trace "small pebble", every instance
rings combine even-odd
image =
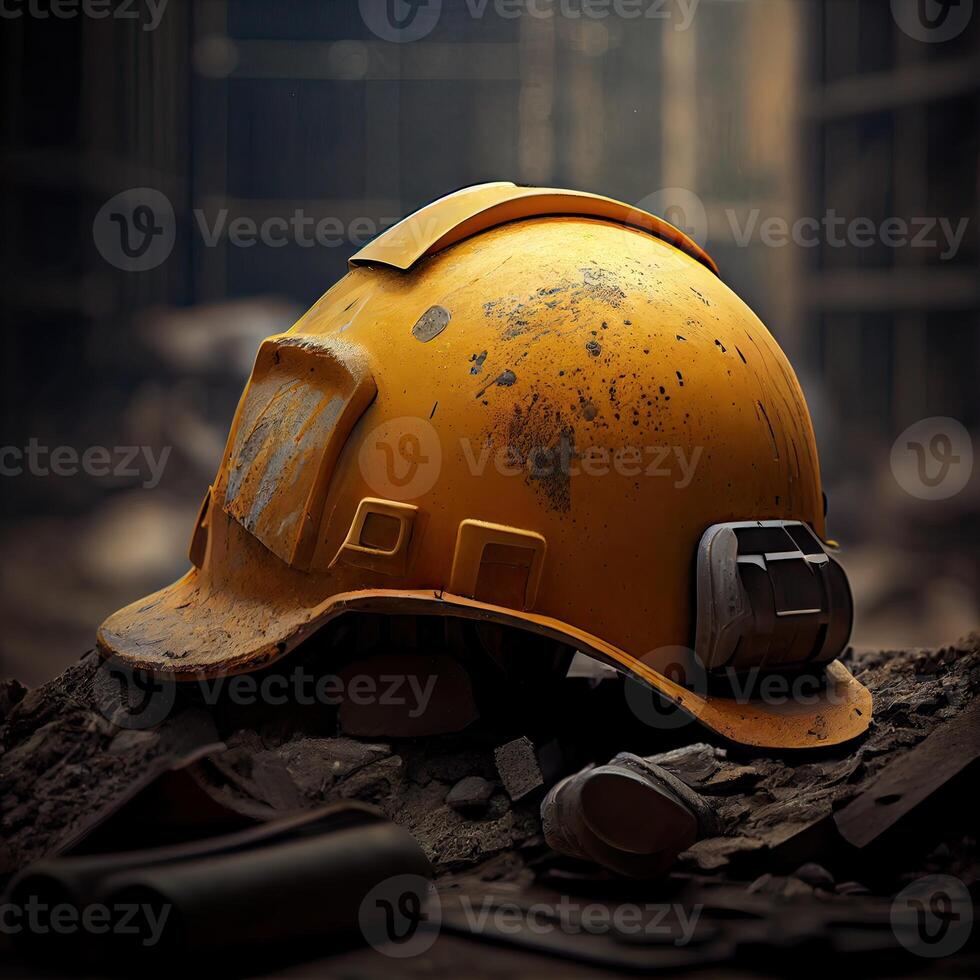
[[[494,791],[494,784],[480,776],[467,776],[457,782],[448,793],[445,798],[445,804],[456,810],[462,810],[483,807],[487,804]]]

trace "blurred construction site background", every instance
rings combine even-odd
[[[980,10],[928,0],[624,0],[392,1],[225,0],[65,6],[9,1],[0,28],[0,68],[5,82],[0,130],[0,275],[3,279],[0,673],[35,683],[52,676],[91,645],[95,627],[108,612],[183,573],[192,519],[220,457],[225,435],[259,338],[285,328],[345,271],[346,259],[375,232],[424,202],[468,183],[498,179],[595,191],[647,207],[686,227],[715,256],[724,278],[762,316],[795,365],[813,411],[829,503],[829,525],[857,595],[856,645],[889,647],[941,644],[980,624],[980,479],[967,458],[980,430],[980,239],[978,149],[980,110]],[[930,465],[959,468],[944,489],[904,468],[903,452],[917,442]],[[119,208],[129,208],[134,234],[154,232],[149,252],[111,225]]]

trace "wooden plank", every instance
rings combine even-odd
[[[846,842],[863,849],[878,840],[975,763],[980,753],[980,702],[974,701],[962,714],[936,730],[919,745],[890,764],[870,787],[835,815],[837,830]]]

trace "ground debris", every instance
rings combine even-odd
[[[127,730],[108,721],[94,692],[100,661],[93,651],[49,683],[25,693],[9,711],[0,727],[0,835],[7,845],[0,857],[0,878],[40,857],[58,853],[86,828],[149,781],[193,752],[196,748],[218,741],[212,719],[193,708],[173,714],[152,731]]]
[[[700,792],[712,795],[723,828],[721,837],[698,842],[681,859],[698,870],[718,870],[737,860],[738,868],[759,860],[758,852],[778,852],[782,847],[795,857],[790,842],[816,848],[815,836],[804,836],[867,789],[888,765],[901,758],[939,727],[957,717],[980,691],[980,634],[974,633],[952,646],[936,650],[848,653],[848,667],[874,693],[874,720],[866,737],[857,743],[829,750],[819,756],[771,756],[739,749],[723,750],[704,744],[696,744],[651,757],[652,761],[674,773]]]
[[[540,872],[557,866],[542,842],[537,793],[508,792],[504,772],[510,764],[502,748],[525,748],[515,756],[534,759],[547,786],[557,779],[534,742],[478,724],[456,734],[416,738],[357,739],[341,733],[337,721],[322,712],[215,710],[178,698],[169,716],[152,730],[128,729],[108,720],[97,695],[98,657],[90,653],[50,683],[29,691],[7,681],[0,690],[0,830],[6,846],[0,852],[5,875],[42,856],[60,852],[92,823],[133,795],[136,788],[205,747],[208,754],[188,767],[190,775],[220,806],[251,819],[351,798],[372,803],[415,835],[439,873],[481,874],[496,861],[504,862],[509,877],[524,875],[529,859]],[[679,859],[682,872],[752,880],[767,870],[797,882],[791,888],[835,888],[843,894],[867,886],[854,870],[826,866],[818,832],[827,819],[865,791],[881,772],[947,722],[959,717],[980,691],[980,634],[937,651],[847,653],[848,666],[875,695],[875,719],[867,736],[855,744],[807,754],[772,755],[710,744],[701,730],[690,726],[693,743],[645,757],[711,800],[722,830],[690,847]],[[631,729],[615,727],[623,704],[609,693],[620,681],[612,676],[595,687],[594,724],[574,726],[555,743],[580,766],[590,760],[605,764],[610,743],[621,740],[620,750],[632,749]],[[974,880],[975,846],[939,830],[924,867]],[[590,730],[602,730],[604,741],[598,750],[590,741]],[[785,852],[783,867],[767,866],[768,858]]]
[[[471,808],[483,808],[489,801],[494,791],[494,784],[480,776],[467,776],[455,784],[445,798],[445,803],[454,809],[464,812]]]

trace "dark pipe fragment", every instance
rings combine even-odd
[[[12,882],[5,901],[21,909],[34,908],[34,928],[24,928],[14,938],[25,951],[63,961],[71,959],[107,963],[123,952],[126,963],[135,957],[160,962],[190,953],[251,948],[278,941],[356,933],[362,900],[372,887],[396,875],[418,876],[420,888],[433,871],[415,838],[364,804],[346,803],[309,811],[232,834],[152,850],[49,860],[33,865]],[[82,923],[93,908],[109,910],[99,918],[99,928],[52,928],[59,913]]]
[[[110,908],[141,909],[135,920],[139,930],[120,937],[129,949],[170,960],[192,954],[296,941],[316,936],[354,936],[364,925],[361,906],[371,889],[395,875],[414,875],[423,888],[432,870],[418,845],[408,832],[385,820],[375,823],[231,854],[136,869],[108,878],[100,891],[101,901]],[[367,915],[381,919],[385,911],[381,906],[365,910]],[[428,896],[419,894],[420,903]]]
[[[79,906],[93,902],[99,884],[109,876],[134,868],[194,859],[256,847],[376,821],[383,819],[373,808],[352,802],[332,805],[298,813],[231,833],[158,848],[42,860],[31,865],[11,882],[6,900],[22,907],[33,895],[39,903],[54,904],[55,899]]]

